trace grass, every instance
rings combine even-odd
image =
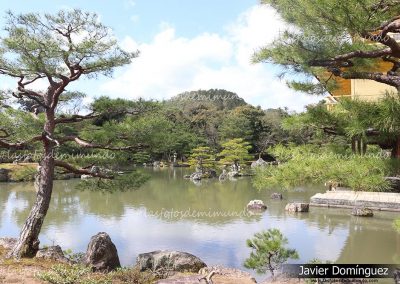
[[[151,273],[145,272],[141,272],[136,268],[121,268],[108,274],[98,273],[93,273],[90,268],[84,266],[79,264],[67,265],[69,264],[59,264],[52,266],[50,270],[38,273],[37,278],[52,284],[126,284],[152,284],[157,279]]]
[[[3,267],[8,272],[12,271],[14,276],[22,275],[22,272],[26,272],[32,276],[46,283],[57,284],[125,284],[129,283],[136,284],[149,284],[154,283],[157,279],[151,272],[142,272],[135,268],[121,268],[107,274],[91,272],[91,269],[79,264],[67,264],[61,263],[51,260],[28,258],[23,258],[19,260],[9,259],[5,258],[7,250],[0,246],[0,275]],[[0,283],[2,279],[2,276],[0,276]]]
[[[34,177],[37,172],[37,168],[38,164],[36,163],[20,163],[16,164],[12,163],[2,163],[4,164],[0,164],[0,169],[5,169],[10,171],[9,173],[9,177],[10,181],[20,182],[23,181],[30,181],[34,180]]]

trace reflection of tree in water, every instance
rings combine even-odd
[[[79,197],[77,197],[74,191],[70,189],[68,182],[55,182],[55,184],[48,214],[45,221],[44,227],[51,225],[59,226],[72,221],[73,219],[78,217],[77,214],[79,207]],[[12,212],[12,217],[18,226],[22,226],[25,221],[36,198],[33,184],[29,183],[23,183],[19,184],[10,184],[9,188],[15,195],[15,199],[21,202],[21,201],[26,204],[22,207],[15,207]]]
[[[364,218],[350,217],[351,221],[349,225],[349,235],[340,255],[336,262],[341,263],[398,263],[400,252],[400,236],[391,227],[392,218],[380,218],[376,216],[371,218]]]
[[[175,172],[168,169],[164,169],[152,174],[152,178],[139,190],[124,192],[105,193],[75,190],[74,186],[78,181],[56,181],[48,216],[44,225],[60,225],[70,222],[80,214],[90,214],[105,218],[121,218],[128,208],[138,209],[143,208],[152,212],[160,212],[164,210],[184,211],[188,210],[200,212],[231,212],[242,213],[248,201],[255,199],[265,199],[265,194],[252,188],[250,179],[242,179],[235,182],[228,182],[222,183],[217,180],[205,180],[199,187],[186,180],[182,179],[187,170],[178,168]],[[17,199],[25,201],[28,205],[23,208],[15,208],[14,217],[18,225],[22,225],[35,199],[32,185],[23,184],[24,191],[19,192],[17,184],[11,188],[19,193]],[[211,224],[240,219],[242,217],[236,216],[225,217],[221,216],[210,218],[206,216],[201,216],[195,220]],[[261,217],[253,216],[246,219],[258,219]],[[167,217],[170,222],[175,219]]]
[[[110,219],[118,219],[123,217],[129,209],[137,210],[144,208],[148,211],[159,212],[163,209],[179,211],[193,210],[207,212],[211,211],[228,212],[242,212],[248,201],[255,199],[264,200],[268,206],[267,213],[283,223],[292,219],[304,221],[308,227],[316,227],[321,230],[327,230],[329,234],[334,234],[337,229],[349,229],[349,236],[337,262],[353,260],[361,263],[365,257],[377,256],[366,262],[395,262],[400,256],[400,238],[391,228],[391,223],[394,217],[389,213],[378,212],[374,218],[358,218],[350,216],[350,210],[310,207],[310,213],[290,214],[284,210],[286,203],[294,201],[306,201],[320,189],[311,187],[305,191],[283,192],[284,200],[270,200],[270,194],[274,191],[257,191],[251,185],[251,180],[247,178],[239,179],[234,182],[229,181],[223,182],[216,180],[204,180],[200,186],[196,186],[189,180],[183,180],[183,175],[188,173],[188,169],[162,169],[152,174],[151,179],[138,190],[126,192],[105,193],[86,191],[79,191],[74,188],[78,180],[56,182],[54,192],[45,226],[54,225],[59,227],[68,223],[78,224],[85,215],[94,215],[101,218]],[[35,193],[32,184],[10,184],[5,186],[5,190],[0,190],[0,214],[3,214],[6,202],[14,198],[25,206],[21,207],[15,206],[12,217],[18,225],[22,225],[34,201]],[[245,222],[261,220],[262,216],[240,217],[236,216],[226,217],[221,216],[215,217],[202,216],[195,219],[191,217],[186,220],[212,225],[241,220]],[[162,221],[176,222],[181,217],[159,216]],[[391,254],[393,259],[383,259]]]
[[[0,229],[2,226],[2,222],[1,224],[3,217],[3,213],[10,197],[10,193],[11,193],[5,186],[1,185],[0,188]]]
[[[222,212],[243,212],[248,201],[252,199],[264,197],[263,193],[257,191],[252,188],[249,179],[245,179],[235,182],[229,182],[221,183],[217,180],[204,180],[200,186],[194,185],[191,181],[183,179],[181,173],[179,178],[175,178],[171,173],[173,171],[163,170],[155,174],[140,190],[132,192],[113,194],[106,197],[110,200],[119,199],[123,206],[137,209],[143,207],[148,211],[152,212],[171,211],[171,210],[184,212],[188,210],[200,212],[211,212],[215,211]],[[238,219],[241,217],[222,217],[210,218],[206,216],[198,218],[199,222],[211,223]],[[104,210],[101,205],[99,209]],[[113,207],[107,209],[112,211]]]

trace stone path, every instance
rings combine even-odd
[[[344,190],[338,191],[329,191],[325,193],[318,193],[311,197],[310,204],[312,206],[323,206],[332,207],[351,208],[355,206],[364,206],[375,210],[396,211],[400,211],[400,193],[374,192],[359,192]]]

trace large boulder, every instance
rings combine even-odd
[[[17,239],[15,238],[0,238],[0,246],[1,246],[6,249],[9,250],[13,248],[17,241]]]
[[[101,232],[96,235],[92,237],[90,241],[85,255],[83,259],[84,264],[92,267],[93,271],[108,272],[120,267],[120,263],[116,247],[107,233]]]
[[[259,158],[259,159],[251,163],[251,168],[262,167],[267,165],[267,162],[261,158]]]
[[[162,270],[174,272],[189,272],[196,273],[202,268],[207,266],[202,260],[195,256],[187,252],[171,251],[166,250],[164,251],[158,250],[160,251],[156,251],[140,254],[137,258],[137,264],[138,268],[142,271],[149,270],[156,272],[162,271]]]
[[[289,212],[308,212],[309,210],[309,204],[307,203],[300,203],[296,202],[294,203],[290,203],[285,206],[285,210]]]
[[[262,200],[251,200],[247,205],[247,209],[250,210],[266,210],[267,208],[267,207]]]
[[[363,207],[354,207],[351,214],[355,216],[364,217],[373,217],[373,211],[371,209]]]
[[[41,249],[40,248],[36,254],[36,258],[50,260],[54,260],[60,262],[68,263],[69,261],[69,259],[65,257],[63,252],[60,246],[56,245],[58,246],[52,246],[45,248]]]

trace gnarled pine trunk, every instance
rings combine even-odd
[[[50,204],[53,186],[54,172],[55,165],[54,158],[54,151],[52,143],[45,137],[54,133],[54,111],[49,111],[46,113],[47,119],[44,129],[43,141],[44,147],[44,156],[41,162],[39,177],[39,186],[35,202],[22,229],[18,240],[16,244],[10,252],[9,257],[19,258],[24,257],[34,257],[39,248],[39,235]]]

